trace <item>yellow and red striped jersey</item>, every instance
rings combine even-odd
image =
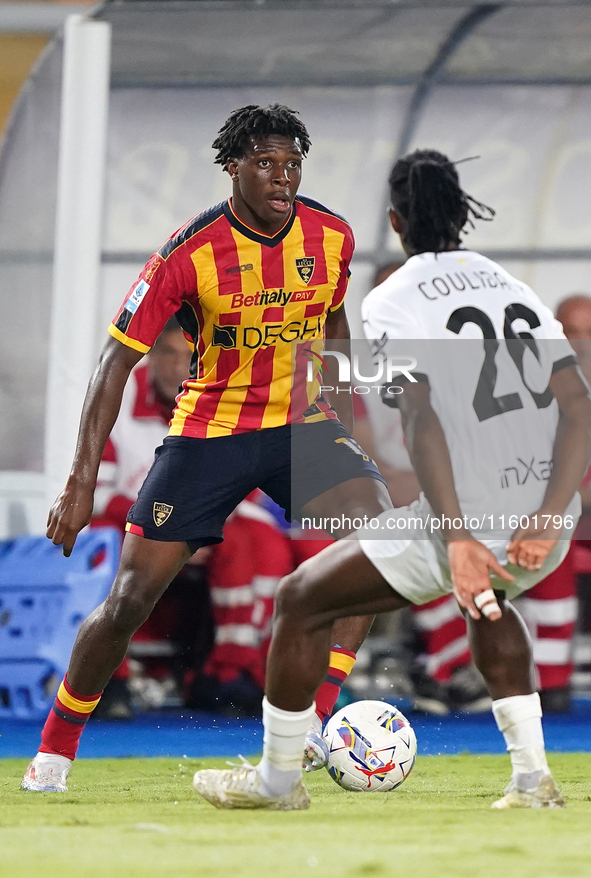
[[[175,314],[194,350],[190,375],[177,399],[169,436],[213,437],[336,416],[319,392],[320,380],[315,367],[313,383],[305,380],[308,351],[322,351],[326,315],[341,306],[345,295],[354,243],[351,227],[340,217],[315,201],[298,195],[284,228],[271,238],[248,227],[233,212],[231,200],[211,208],[189,221],[149,260],[108,330],[116,339],[144,353],[151,348],[168,318]]]

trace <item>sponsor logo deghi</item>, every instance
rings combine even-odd
[[[260,348],[265,348],[280,342],[290,343],[296,341],[319,338],[323,337],[320,317],[298,321],[293,320],[283,324],[265,324],[261,326],[246,326],[242,327],[214,325],[212,344],[229,350],[238,346],[253,350]]]

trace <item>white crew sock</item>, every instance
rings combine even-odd
[[[315,713],[314,703],[306,710],[297,712],[287,711],[273,706],[264,696],[263,703],[264,743],[263,756],[258,767],[263,793],[275,797],[280,797],[290,792],[294,785],[301,776],[303,755],[305,747],[305,739]]]
[[[315,731],[318,735],[322,736],[322,732],[323,724],[322,720],[315,711],[312,717],[310,724],[310,730]]]
[[[60,768],[62,770],[72,764],[72,760],[62,755],[52,753],[38,752],[36,755],[35,760],[37,764],[42,766],[50,764],[54,765],[57,764]]]
[[[538,692],[529,695],[513,696],[493,701],[492,709],[498,728],[503,734],[511,760],[513,773],[513,780],[518,789],[526,790],[536,787],[542,776],[550,774],[546,757],[541,719],[542,711]]]

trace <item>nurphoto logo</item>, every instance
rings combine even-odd
[[[418,379],[413,376],[411,371],[417,368],[417,359],[411,356],[384,356],[374,363],[374,375],[363,375],[359,355],[354,353],[351,359],[344,353],[339,351],[323,350],[319,353],[305,348],[304,353],[308,360],[307,367],[307,383],[313,382],[321,371],[328,373],[328,365],[325,358],[329,356],[336,358],[338,366],[338,383],[353,384],[353,392],[364,394],[370,393],[373,386],[379,393],[385,384],[388,394],[402,394],[402,388],[393,385],[394,380],[402,378],[415,384]],[[323,385],[320,390],[335,390],[333,386]]]

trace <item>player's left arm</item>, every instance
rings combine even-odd
[[[510,562],[531,570],[539,569],[563,532],[564,514],[580,485],[588,466],[591,453],[591,400],[589,388],[576,366],[570,365],[554,373],[550,381],[550,387],[557,401],[560,413],[553,451],[553,465],[541,508],[537,512],[537,519],[530,515],[530,526],[516,530],[508,547],[508,557]]]
[[[354,425],[353,407],[350,383],[340,382],[338,374],[338,362],[336,357],[327,357],[327,364],[328,374],[326,378],[326,385],[335,389],[328,391],[322,391],[328,402],[334,409],[340,421],[348,432],[352,433]],[[344,306],[342,304],[335,310],[330,310],[327,315],[325,326],[325,347],[327,351],[333,350],[345,354],[350,361],[351,348],[350,343],[350,332]]]
[[[514,580],[484,544],[473,538],[465,525],[454,482],[452,465],[444,432],[436,412],[430,404],[430,389],[427,383],[421,381],[415,383],[405,382],[403,393],[397,396],[397,406],[400,410],[407,447],[416,475],[434,514],[441,524],[438,529],[447,545],[451,576],[457,601],[475,620],[482,615],[475,602],[478,597],[491,589],[490,580],[491,572],[509,582]],[[501,612],[495,600],[484,612],[492,622],[501,617]],[[460,522],[460,527],[453,527],[453,521]]]

